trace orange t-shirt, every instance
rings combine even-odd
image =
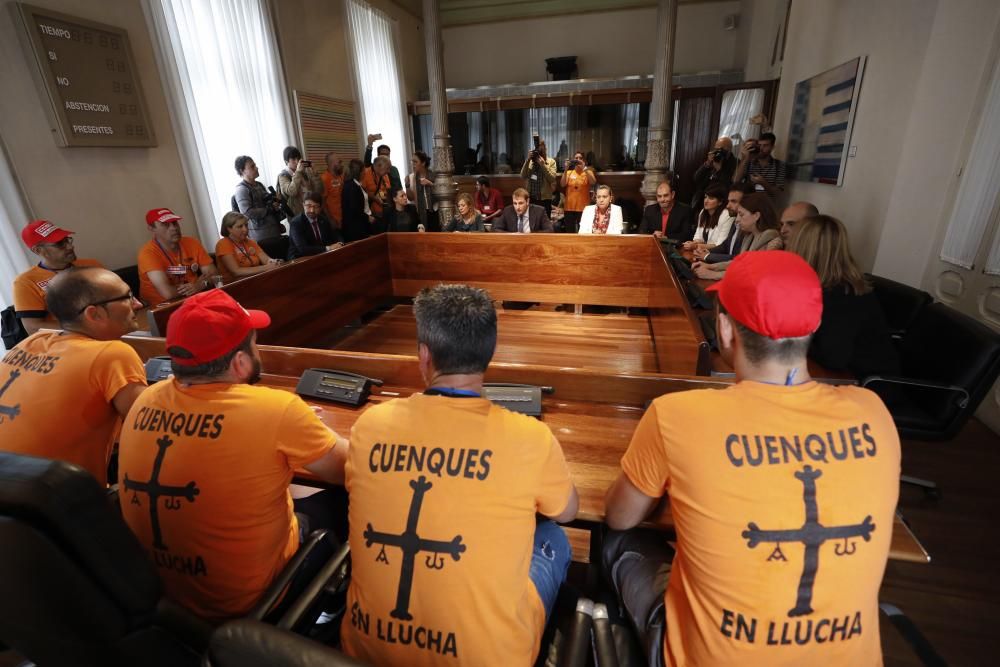
[[[590,205],[590,183],[588,179],[588,169],[585,169],[583,173],[579,173],[574,169],[566,173],[566,186],[564,190],[565,201],[564,206],[564,211],[582,212],[586,206]]]
[[[45,292],[49,283],[59,272],[43,268],[39,263],[16,277],[13,284],[13,294],[15,310],[18,317],[23,317],[45,319],[48,328],[58,328],[58,322],[48,313],[45,298]],[[103,267],[102,263],[92,259],[78,259],[73,262],[74,267]]]
[[[201,268],[211,264],[212,260],[199,241],[192,237],[182,236],[179,245],[179,254],[175,254],[163,248],[153,239],[143,245],[138,254],[138,269],[140,280],[140,298],[149,305],[156,305],[165,301],[148,276],[149,271],[164,271],[171,284],[193,283],[198,280]]]
[[[345,176],[342,174],[336,178],[332,172],[327,171],[320,175],[324,186],[324,209],[327,215],[336,228],[339,228],[342,218],[342,195]]]
[[[640,422],[622,462],[623,472],[637,489],[651,498],[668,493],[677,535],[677,549],[666,592],[665,662],[672,666],[882,665],[877,597],[888,555],[899,486],[900,450],[898,434],[887,410],[875,393],[856,387],[835,387],[814,382],[788,387],[745,381],[723,390],[696,390],[656,398]]]
[[[102,484],[106,484],[108,459],[120,419],[112,401],[121,389],[132,383],[146,384],[143,364],[134,350],[119,340],[99,341],[80,334],[59,332],[37,332],[6,353],[0,364],[0,450],[66,461],[82,466]]]
[[[323,457],[334,445],[336,436],[295,393],[255,386],[223,383],[183,386],[173,379],[152,386],[134,403],[121,430],[119,456],[122,515],[155,564],[169,596],[204,619],[221,620],[246,614],[299,547],[298,526],[288,488],[295,469]],[[159,494],[151,506],[150,479],[158,485]]]
[[[564,510],[573,487],[559,442],[542,422],[495,406],[483,398],[458,398],[419,394],[370,407],[353,426],[345,480],[350,498],[350,538],[352,574],[342,631],[343,650],[367,663],[409,665],[531,665],[538,651],[544,624],[544,609],[529,576],[536,512],[554,516]],[[399,533],[415,529],[421,550],[406,559],[399,544]]]
[[[232,254],[240,267],[248,268],[263,265],[262,255],[263,251],[256,241],[248,238],[243,243],[238,245],[227,237],[219,239],[215,247],[216,263],[218,270],[226,281],[236,278],[226,267],[221,257]]]
[[[383,202],[390,202],[390,186],[391,182],[388,172],[379,179],[375,174],[373,167],[367,167],[362,171],[362,176],[360,181],[361,185],[367,193],[369,198],[369,205],[374,216],[381,217],[383,209]]]

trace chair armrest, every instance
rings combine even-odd
[[[962,409],[966,408],[970,398],[967,390],[958,386],[922,380],[890,376],[871,376],[864,378],[861,382],[861,386],[866,388],[871,384],[883,383],[940,390],[952,393],[956,393],[960,396],[958,405]]]
[[[278,601],[290,582],[298,571],[306,557],[310,554],[325,537],[328,531],[324,529],[319,529],[311,533],[308,538],[263,594],[256,605],[246,617],[260,622]]]
[[[347,567],[347,561],[350,552],[349,543],[345,542],[328,561],[292,604],[277,623],[277,627],[283,629],[289,629],[295,626],[329,584],[331,590],[336,590],[348,576]]]
[[[208,652],[202,664],[214,667],[227,667],[251,665],[284,665],[292,667],[355,667],[363,664],[323,644],[254,620],[241,619],[224,624],[213,634]]]

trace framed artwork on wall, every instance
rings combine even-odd
[[[842,185],[861,84],[867,56],[861,56],[796,84],[790,125],[787,166],[789,178],[833,185]]]

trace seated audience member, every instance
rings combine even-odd
[[[676,193],[669,182],[665,181],[658,184],[656,191],[657,204],[645,207],[639,233],[644,234],[651,234],[656,238],[665,237],[681,241],[691,240],[694,230],[691,208],[681,203],[675,201]]]
[[[370,208],[368,196],[360,181],[363,167],[362,160],[352,159],[348,165],[348,177],[345,183],[342,202],[343,217],[342,228],[344,240],[348,243],[366,238],[372,235],[374,227],[375,219]]]
[[[286,167],[278,174],[278,190],[284,198],[286,204],[296,217],[303,212],[303,197],[306,192],[323,194],[323,182],[315,172],[310,161],[304,160],[298,148],[294,146],[287,146],[283,152],[283,157]]]
[[[579,234],[622,234],[624,225],[622,210],[620,206],[613,204],[613,195],[610,185],[601,185],[597,187],[595,196],[596,204],[585,206],[579,225]]]
[[[504,208],[502,195],[499,190],[490,186],[490,182],[488,178],[484,176],[480,176],[477,180],[476,187],[476,209],[482,214],[484,223],[491,223],[500,216]]]
[[[780,250],[783,246],[778,230],[778,223],[776,215],[768,197],[762,193],[753,193],[743,197],[737,213],[737,224],[739,228],[739,234],[733,248],[735,256],[743,252],[765,250]],[[692,269],[699,278],[719,281],[733,259],[711,263],[712,255],[704,261],[693,262]]]
[[[816,216],[820,214],[818,210],[812,203],[801,201],[792,204],[785,208],[781,215],[780,222],[780,235],[786,247],[791,245],[793,240],[798,223],[804,218],[808,216]]]
[[[899,358],[891,339],[887,322],[878,300],[850,252],[846,228],[838,219],[824,215],[805,217],[799,225],[790,249],[802,257],[818,274],[823,290],[823,316],[821,325],[813,337],[810,348],[810,357],[825,368],[850,372],[859,378],[875,375],[900,375]]]
[[[512,194],[512,205],[505,207],[500,217],[494,222],[492,232],[527,233],[554,232],[552,224],[543,207],[533,204],[529,204],[529,194],[524,188],[518,188]]]
[[[760,139],[747,139],[740,151],[740,160],[734,175],[734,182],[746,182],[758,192],[765,192],[770,198],[774,199],[784,190],[786,175],[785,162],[773,157],[772,153],[776,139],[773,133],[768,132],[761,135]]]
[[[0,363],[0,384],[3,403],[9,410],[0,417],[0,450],[66,461],[83,467],[102,484],[106,484],[108,461],[121,420],[146,385],[143,363],[133,349],[118,339],[139,328],[134,310],[142,306],[133,296],[127,285],[114,273],[99,267],[71,267],[50,280],[46,296],[47,311],[58,320],[62,332],[38,332],[28,337],[5,355]]]
[[[550,216],[554,189],[556,182],[557,167],[555,160],[547,156],[547,149],[544,141],[540,141],[537,149],[531,150],[520,171],[520,177],[526,179],[526,189],[529,193],[531,205],[540,205],[544,208],[546,216]]]
[[[812,381],[807,366],[807,349],[824,313],[821,287],[814,271],[793,252],[775,251],[738,255],[718,289],[717,333],[721,355],[735,370],[737,383],[727,388],[676,392],[655,399],[641,420],[621,461],[622,473],[606,494],[606,523],[616,531],[637,527],[667,494],[676,527],[676,552],[668,544],[665,535],[642,531],[610,532],[605,540],[604,567],[654,664],[677,665],[881,665],[878,594],[890,547],[900,474],[900,441],[890,414],[874,392],[854,386],[833,386]],[[655,637],[666,625],[662,645]]]
[[[215,248],[216,262],[220,273],[227,281],[260,273],[277,267],[282,261],[271,258],[256,242],[248,236],[248,221],[245,215],[235,212],[228,212],[223,216],[220,232],[222,237],[217,243]]]
[[[364,167],[360,182],[368,197],[368,203],[371,210],[371,214],[375,219],[372,230],[376,234],[384,231],[384,211],[391,206],[391,194],[393,186],[388,175],[390,163],[386,156],[378,156],[370,167]]]
[[[24,243],[40,259],[37,265],[17,276],[13,283],[13,297],[16,317],[20,320],[26,332],[32,334],[42,327],[58,329],[58,320],[46,308],[45,295],[48,284],[58,273],[72,267],[103,266],[95,259],[77,259],[74,247],[73,232],[57,227],[47,220],[33,220],[22,229],[21,236]]]
[[[739,207],[745,194],[745,186],[741,184],[733,184],[729,189],[726,209],[723,215],[728,217],[730,221],[730,229],[725,239],[717,245],[710,247],[706,244],[699,243],[692,241],[693,247],[692,253],[696,259],[711,263],[731,260],[738,251],[736,246],[740,240],[739,229],[737,218]]]
[[[355,423],[346,467],[352,572],[346,607],[363,611],[367,619],[360,625],[357,614],[346,614],[341,630],[344,651],[367,664],[394,665],[532,665],[538,653],[541,636],[571,558],[569,543],[559,523],[572,520],[577,512],[578,498],[558,440],[543,422],[498,407],[483,397],[483,375],[493,355],[497,337],[497,316],[486,291],[462,285],[440,285],[420,291],[414,302],[420,372],[428,388],[423,392],[371,406]],[[405,618],[404,625],[427,630],[428,643],[397,641],[372,629],[398,623]],[[397,534],[405,529],[434,545],[415,559],[401,550]]]
[[[706,160],[695,173],[693,178],[695,191],[691,206],[697,211],[703,204],[704,194],[710,186],[717,185],[727,188],[734,182],[733,177],[737,167],[737,160],[733,153],[733,143],[729,137],[720,137],[715,143],[713,147],[707,154]]]
[[[293,392],[253,386],[260,378],[261,366],[255,331],[271,323],[266,312],[245,309],[222,290],[212,290],[188,300],[172,314],[167,329],[166,344],[174,377],[151,386],[136,402],[121,431],[119,458],[123,517],[157,567],[167,596],[212,623],[246,614],[299,547],[299,529],[288,488],[295,470],[302,467],[334,485],[343,483],[348,442],[326,427],[312,409]],[[150,498],[149,489],[157,484],[172,484],[179,488],[172,511],[156,511],[160,498]],[[334,492],[324,492],[332,500]]]
[[[437,204],[434,200],[433,193],[434,175],[430,170],[430,157],[422,151],[416,151],[411,159],[411,163],[414,170],[408,177],[406,195],[415,203],[420,223],[429,231],[439,231],[439,224],[437,220]]]
[[[579,231],[581,218],[584,210],[591,202],[591,189],[596,183],[596,176],[593,170],[587,166],[584,153],[577,150],[572,159],[566,161],[560,183],[564,197],[563,207],[564,213],[562,229],[565,233],[575,233]]]
[[[346,171],[342,161],[335,152],[328,152],[325,158],[328,169],[320,176],[323,184],[324,211],[335,229],[341,229],[342,213],[342,197],[343,189],[346,178]]]
[[[457,213],[445,230],[449,232],[485,232],[485,228],[482,215],[475,208],[472,196],[467,193],[459,193],[457,200]]]
[[[343,239],[340,233],[334,228],[322,210],[322,196],[318,193],[306,193],[303,200],[303,213],[293,218],[290,224],[290,236],[289,259],[295,259],[301,257],[315,255],[343,246]]]
[[[147,304],[152,306],[177,297],[186,297],[208,288],[212,277],[218,273],[209,255],[197,239],[182,235],[179,223],[181,218],[167,208],[150,209],[146,215],[146,223],[152,237],[139,251],[137,263],[140,281],[140,298]]]
[[[727,206],[728,189],[720,185],[712,185],[706,190],[702,209],[698,215],[696,228],[692,240],[683,244],[683,249],[702,249],[709,250],[723,243],[730,238],[734,222],[734,217],[730,212]]]
[[[422,232],[426,230],[425,226],[421,223],[416,207],[408,201],[406,191],[401,188],[392,193],[392,206],[388,208],[385,214],[386,232]]]
[[[376,152],[376,157],[385,157],[388,164],[387,172],[389,179],[389,187],[394,190],[403,187],[399,172],[397,168],[391,164],[390,154],[391,150],[389,146],[385,144],[380,144]],[[368,141],[364,155],[363,163],[366,168],[373,166],[372,154],[373,144],[376,139],[381,139],[381,134],[368,134]]]
[[[256,180],[259,176],[259,171],[253,159],[246,155],[235,158],[235,169],[242,179],[236,186],[234,197],[239,212],[247,218],[249,227],[249,238],[255,241],[265,240],[282,236],[285,230],[281,222],[283,216],[280,203],[275,197],[269,204],[266,200],[269,194],[264,185]]]

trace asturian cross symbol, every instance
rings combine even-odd
[[[861,524],[838,526],[825,526],[819,522],[816,495],[816,479],[822,475],[822,471],[806,465],[802,471],[796,471],[793,475],[803,483],[803,496],[806,518],[801,528],[784,530],[769,530],[761,529],[753,522],[748,522],[748,529],[741,533],[742,537],[748,540],[748,547],[752,549],[762,542],[774,542],[780,550],[780,543],[801,542],[805,547],[805,557],[797,593],[796,605],[787,614],[791,617],[803,616],[813,612],[811,605],[813,589],[818,570],[819,548],[826,540],[845,539],[845,549],[834,548],[837,556],[853,554],[855,549],[853,542],[849,551],[846,547],[847,538],[861,536],[867,543],[876,527],[869,514]]]
[[[179,498],[183,498],[193,503],[200,491],[193,480],[184,486],[172,486],[164,485],[159,482],[159,477],[167,448],[173,444],[173,440],[169,436],[165,435],[156,440],[158,451],[153,466],[152,474],[148,482],[139,482],[130,480],[127,473],[124,476],[124,484],[126,491],[133,491],[132,504],[140,504],[136,492],[148,493],[150,506],[150,515],[153,532],[153,546],[158,549],[168,550],[168,546],[163,543],[158,514],[159,497],[166,496],[165,506],[169,509],[175,510],[181,508]]]
[[[20,413],[20,403],[12,406],[0,405],[0,417],[5,417],[11,420],[15,419]],[[2,387],[0,387],[0,399],[12,384],[21,374],[20,370],[14,369],[11,372],[9,377]]]
[[[462,535],[457,535],[450,541],[427,540],[417,534],[417,526],[424,495],[433,485],[422,475],[417,479],[409,482],[413,492],[405,531],[399,535],[375,531],[369,522],[363,536],[369,549],[374,543],[385,545],[398,547],[403,555],[395,608],[390,613],[391,617],[401,620],[412,620],[412,616],[409,612],[409,606],[416,555],[421,551],[435,554],[435,560],[428,556],[426,566],[431,569],[443,569],[445,561],[440,554],[449,554],[456,563],[467,547],[462,541]]]

